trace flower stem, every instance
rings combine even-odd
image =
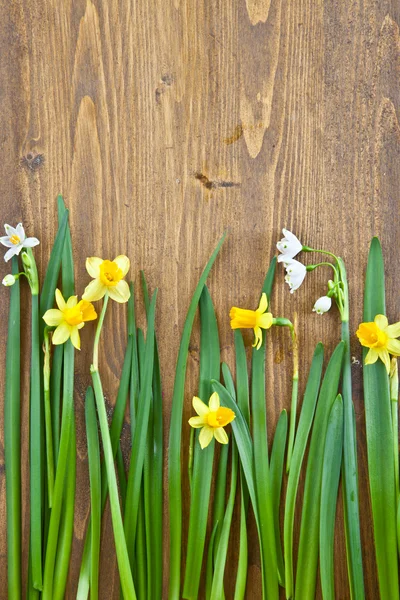
[[[99,342],[102,328],[104,320],[109,298],[108,293],[105,293],[104,300],[102,310],[99,318],[95,336],[93,351],[93,363],[92,368],[94,371],[98,371],[98,354]]]
[[[38,294],[32,293],[32,312],[31,335],[32,339],[31,354],[30,399],[30,516],[32,575],[33,587],[42,590],[42,499],[43,475],[41,441],[42,421],[40,362],[39,323],[39,301]],[[36,269],[32,267],[32,272]]]
[[[352,395],[351,360],[350,353],[350,338],[348,318],[349,314],[349,298],[346,271],[342,260],[338,259],[340,274],[344,292],[343,307],[341,311],[342,323],[342,339],[345,343],[345,347],[342,371],[342,389],[344,424],[343,453],[343,489],[344,513],[348,569],[350,588],[352,600],[365,598],[360,532],[357,458],[356,439],[356,431]]]
[[[95,336],[93,358],[93,363],[91,367],[91,372],[100,428],[107,475],[115,543],[118,564],[122,590],[124,597],[129,599],[136,600],[136,595],[132,577],[124,531],[118,493],[118,489],[113,454],[101,381],[98,369],[98,347],[103,323],[108,302],[108,294],[106,294],[104,299],[102,311],[99,319]]]
[[[136,600],[136,595],[132,577],[125,537],[118,494],[118,489],[113,454],[110,437],[102,387],[99,372],[95,369],[93,364],[91,371],[102,440],[104,456],[106,467],[114,534],[114,538],[122,590],[124,597],[132,600]],[[101,330],[101,323],[99,319],[98,330]]]
[[[6,484],[7,528],[7,539],[8,593],[9,597],[17,600],[21,599],[21,466],[20,455],[21,451],[20,434],[20,288],[18,280],[11,289],[10,298],[9,318],[6,357],[6,374],[4,408],[4,441]],[[18,273],[18,257],[12,257],[12,273]]]

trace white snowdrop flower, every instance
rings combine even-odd
[[[11,225],[5,224],[6,236],[0,237],[1,244],[10,249],[5,253],[4,259],[6,262],[11,259],[15,255],[19,255],[22,249],[34,247],[40,243],[38,239],[34,237],[28,238],[26,236],[22,223],[19,223],[16,228],[9,226]]]
[[[302,250],[303,246],[297,237],[291,232],[284,228],[282,231],[284,238],[277,243],[277,248],[281,254],[278,257],[278,262],[284,262],[288,259],[292,259]]]
[[[284,261],[286,272],[285,281],[287,282],[290,288],[290,292],[292,293],[300,287],[303,282],[306,275],[307,270],[305,265],[296,260],[286,258],[285,263]]]
[[[9,287],[15,284],[16,279],[12,274],[8,274],[3,278],[2,283],[4,286]]]
[[[323,296],[318,299],[315,303],[313,309],[313,311],[317,313],[318,314],[323,314],[329,311],[331,307],[332,303],[332,302],[331,298],[327,296]]]

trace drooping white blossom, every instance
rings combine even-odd
[[[15,276],[11,274],[8,274],[3,278],[2,283],[4,286],[8,287],[13,286],[16,280]]]
[[[281,254],[278,257],[278,262],[284,262],[288,259],[292,259],[302,250],[303,246],[297,237],[291,232],[284,228],[282,231],[284,238],[277,243],[277,248]]]
[[[327,296],[323,296],[318,299],[315,303],[313,309],[313,311],[317,313],[318,314],[323,314],[329,311],[331,307],[332,303],[332,302],[331,298]]]
[[[306,275],[307,270],[305,265],[296,260],[287,258],[284,262],[286,273],[285,280],[288,284],[290,288],[290,292],[292,293],[300,287],[303,282]]]
[[[7,262],[15,255],[19,255],[23,248],[30,248],[36,246],[40,243],[38,239],[34,237],[27,238],[21,222],[15,228],[7,224],[4,225],[7,236],[0,237],[0,243],[9,249],[4,256],[4,260]]]

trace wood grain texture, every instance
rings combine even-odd
[[[84,267],[85,256],[128,254],[132,262],[132,277],[139,283],[139,270],[144,267],[151,287],[160,287],[157,319],[167,427],[179,338],[189,301],[200,272],[222,232],[228,227],[230,233],[209,279],[219,321],[223,359],[233,366],[233,338],[227,314],[232,305],[256,307],[262,281],[283,225],[294,230],[305,243],[342,254],[348,269],[352,308],[352,332],[362,317],[362,288],[370,236],[380,235],[386,258],[389,321],[399,320],[398,263],[400,170],[399,83],[400,65],[400,3],[388,0],[316,0],[72,0],[36,2],[17,0],[0,3],[0,80],[1,116],[0,206],[1,222],[24,222],[28,233],[42,239],[35,251],[42,276],[56,229],[56,194],[63,193],[71,214],[77,288],[81,293],[88,280]],[[279,270],[272,300],[274,313],[290,317],[299,312],[302,374],[308,368],[315,343],[322,339],[330,353],[341,334],[336,311],[322,318],[310,312],[315,299],[324,294],[327,273],[321,270],[309,275],[301,290],[290,296]],[[74,599],[89,508],[88,476],[83,401],[89,377],[91,327],[84,328],[81,352],[76,362],[76,405],[78,460],[74,542],[67,597]],[[353,334],[352,343],[355,409],[357,422],[362,538],[367,599],[378,598],[368,487],[360,350]],[[271,332],[268,356],[268,430],[273,433],[281,408],[290,406],[290,342],[284,330]],[[107,343],[101,349],[101,369],[107,402],[114,404],[126,340],[124,308],[113,305],[106,319]],[[110,516],[108,511],[103,526],[101,565],[101,599],[120,598]],[[0,599],[6,599],[5,491],[3,434],[0,423]],[[26,565],[28,536],[28,431],[27,380],[22,397],[24,560]],[[341,501],[335,542],[337,599],[349,598]],[[250,525],[251,536],[248,598],[259,598],[261,581],[254,525]],[[191,348],[184,419],[190,416],[190,397],[197,388],[198,336],[195,332]],[[0,291],[0,334],[5,348],[9,292]],[[229,569],[236,569],[238,529],[235,524],[229,556]],[[4,394],[4,351],[0,360],[0,404]],[[23,356],[29,356],[29,337],[23,334]],[[138,302],[139,324],[144,324],[143,304]],[[228,578],[227,599],[232,597],[232,578]],[[29,331],[29,317],[23,316],[24,331]],[[22,300],[27,308],[29,299],[25,289]],[[245,341],[250,348],[252,337],[248,331]],[[187,493],[183,508],[188,516]],[[8,271],[3,264],[0,278]]]

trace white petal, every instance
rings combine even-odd
[[[4,246],[8,248],[10,248],[14,246],[14,245],[10,240],[8,236],[4,236],[0,237],[0,243]]]
[[[10,237],[14,235],[18,235],[17,230],[13,227],[8,224],[6,224],[4,225],[7,236]]]
[[[30,247],[34,247],[40,244],[39,240],[37,238],[33,237],[29,238],[26,238],[22,243],[23,247],[29,248]]]
[[[20,252],[22,248],[21,244],[16,246],[14,246],[7,251],[4,257],[4,259],[7,263],[14,255],[19,255]]]
[[[295,235],[289,231],[285,229],[283,229],[284,238],[277,243],[277,249],[281,252],[284,257],[292,258],[298,254],[302,249],[303,247],[301,243]],[[280,257],[277,258],[280,263],[283,259],[280,260]]]
[[[26,236],[25,233],[22,223],[19,223],[16,228],[16,230],[17,234],[21,241],[22,242],[24,241]]]
[[[331,298],[327,296],[323,296],[318,299],[315,303],[313,309],[313,311],[317,313],[318,314],[323,314],[329,311],[331,307],[332,303],[332,302]]]

